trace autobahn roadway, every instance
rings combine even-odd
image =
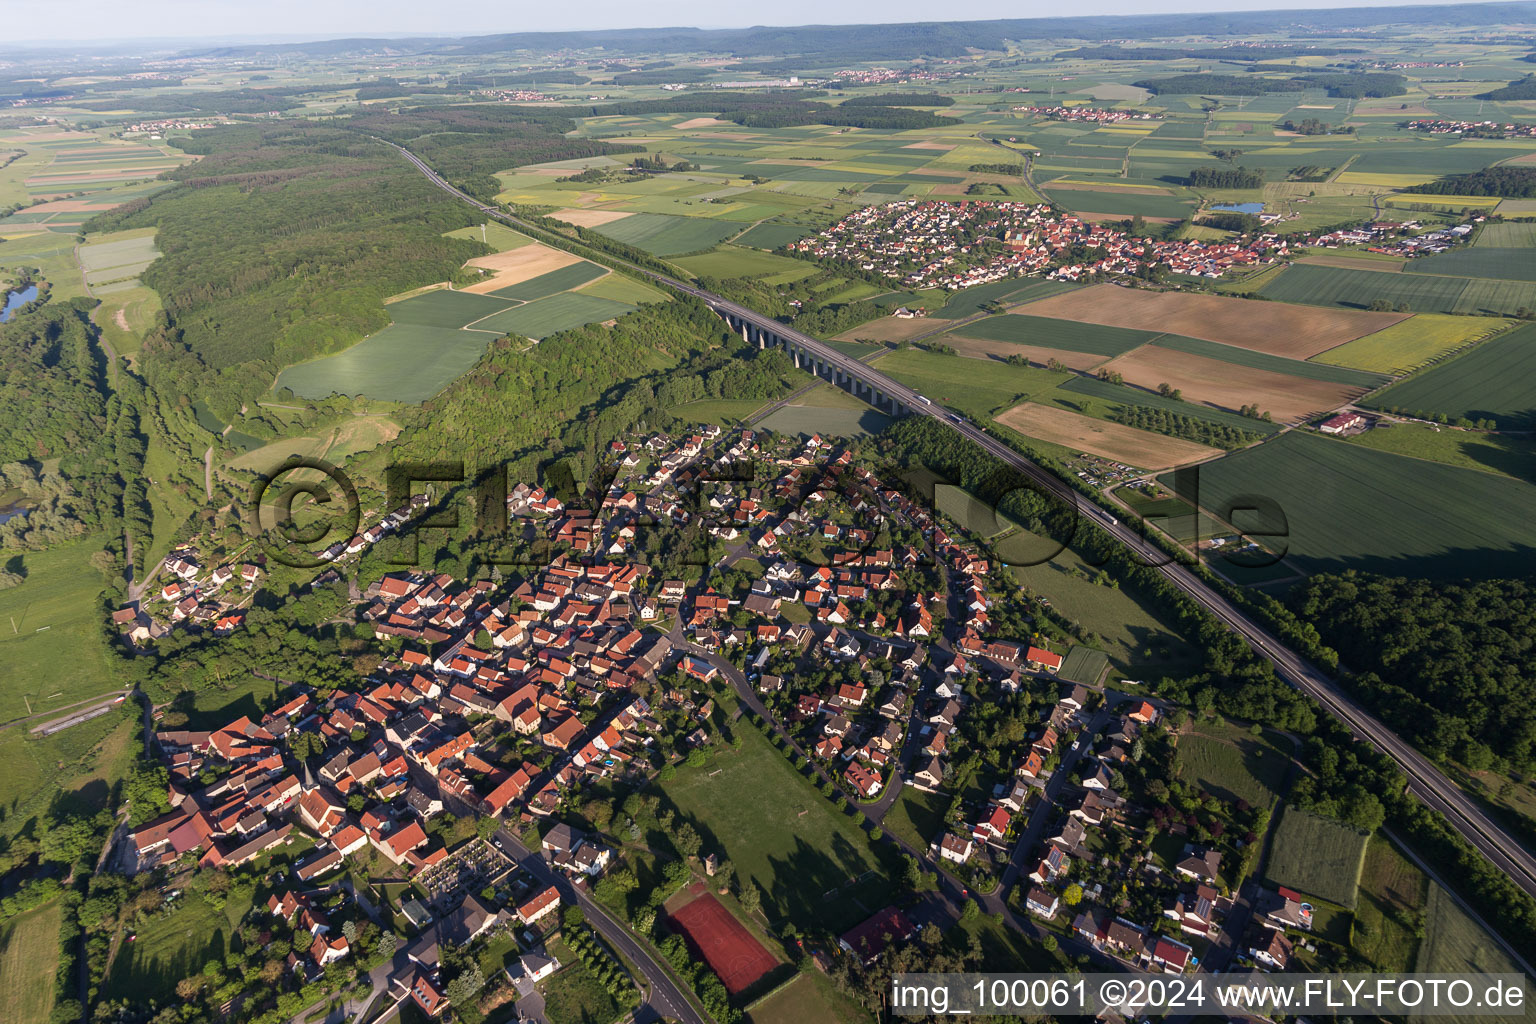
[[[1431,762],[1348,697],[1327,674],[1314,667],[1249,618],[1184,565],[1173,560],[1134,529],[1095,504],[1087,503],[1068,484],[978,427],[935,405],[914,390],[826,344],[743,306],[669,276],[604,255],[655,281],[701,300],[718,312],[758,325],[851,378],[858,379],[903,404],[914,414],[933,417],[955,430],[1025,476],[1043,490],[1079,509],[1097,526],[1157,569],[1177,588],[1242,637],[1286,681],[1314,699],[1358,737],[1390,756],[1408,778],[1409,790],[1430,807],[1442,814],[1462,837],[1529,894],[1536,898],[1536,858],[1497,824]],[[396,149],[434,184],[486,214],[541,237],[551,237],[548,231],[479,201],[453,186],[410,151],[381,139],[375,139]],[[573,240],[562,239],[560,244],[579,244]]]

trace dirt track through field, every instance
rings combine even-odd
[[[1411,314],[1347,310],[1177,292],[1159,292],[1102,284],[1034,302],[1016,311],[1024,314],[1177,334],[1296,359],[1305,359],[1403,320]]]
[[[1201,444],[1150,432],[1056,408],[1025,402],[995,417],[996,421],[1028,436],[1100,456],[1143,469],[1161,470],[1219,456],[1222,451]]]
[[[1182,392],[1185,401],[1204,402],[1232,412],[1253,403],[1279,421],[1290,422],[1321,412],[1335,409],[1363,393],[1363,389],[1276,373],[1150,345],[1135,349],[1105,364],[1103,369],[1122,374],[1126,382],[1155,391],[1163,382]]]

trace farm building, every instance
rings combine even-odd
[[[1356,430],[1365,426],[1366,422],[1363,416],[1355,413],[1341,413],[1323,422],[1318,429],[1323,433],[1333,435],[1340,435],[1352,430]]]

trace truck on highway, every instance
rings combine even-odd
[[[926,397],[919,394],[915,396],[916,400],[926,405],[932,405],[931,400]]]

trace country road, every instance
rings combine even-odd
[[[1454,829],[1526,892],[1536,897],[1536,857],[1489,817],[1478,804],[1427,759],[1344,693],[1333,678],[1309,663],[1244,614],[1187,567],[1174,561],[1130,527],[1096,505],[1090,505],[1069,485],[980,428],[933,404],[910,388],[825,343],[731,301],[658,272],[631,265],[633,271],[681,293],[697,298],[721,315],[748,324],[815,357],[830,373],[874,387],[913,414],[933,417],[1081,512],[1081,516],[1159,571],[1175,587],[1244,639],[1285,681],[1310,696],[1354,734],[1391,757],[1408,778],[1410,791],[1447,819]],[[370,135],[376,141],[394,148],[438,187],[492,217],[567,248],[581,248],[580,243],[551,233],[477,200],[453,186],[409,150]]]

